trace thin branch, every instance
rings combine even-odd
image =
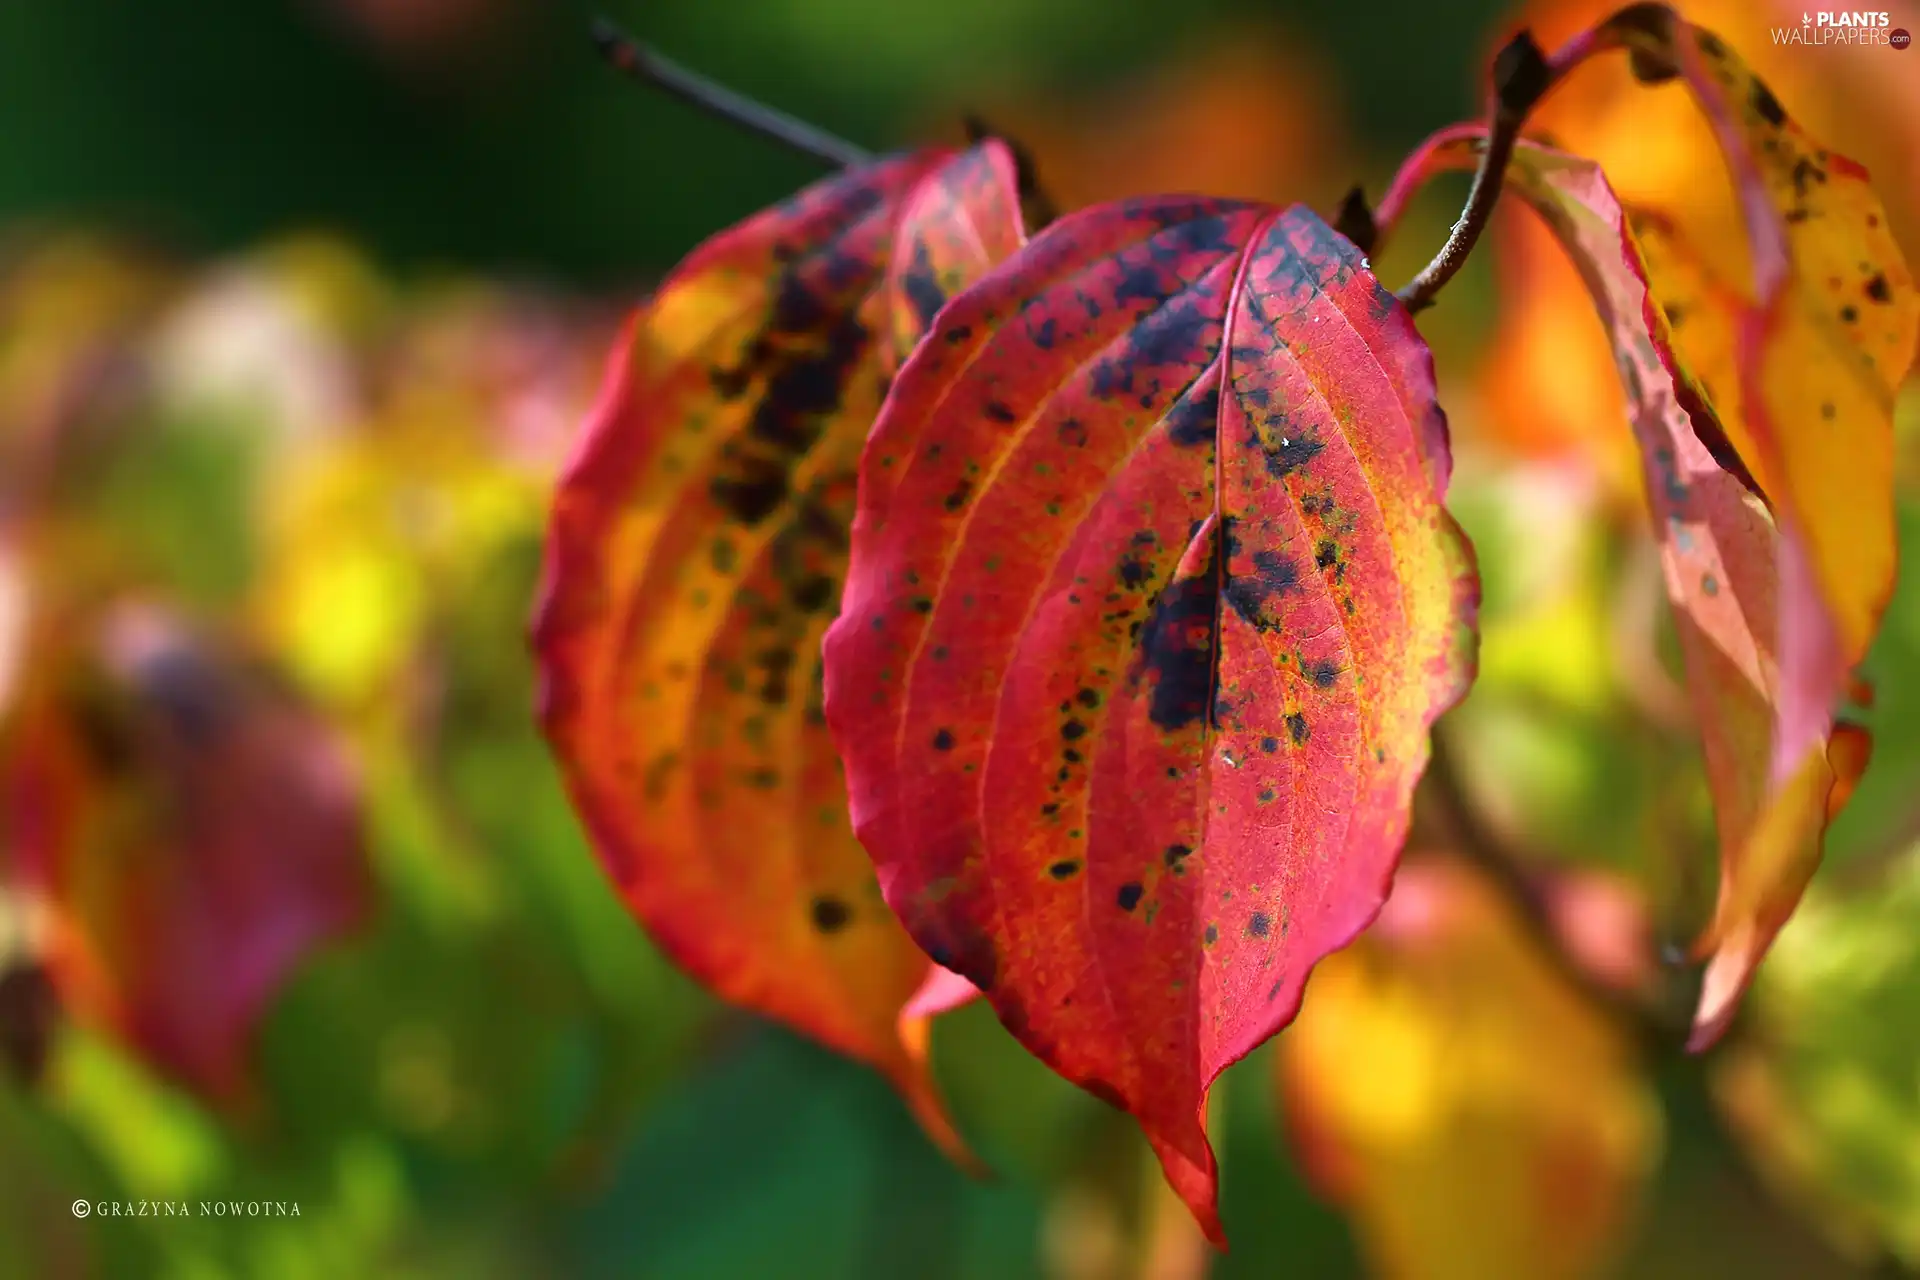
[[[1449,848],[1480,871],[1511,906],[1542,957],[1584,1000],[1612,1019],[1648,1050],[1676,1046],[1684,1039],[1684,1029],[1671,1026],[1658,1013],[1620,990],[1601,982],[1569,953],[1549,900],[1526,870],[1523,861],[1482,818],[1467,793],[1446,734],[1437,725],[1432,734],[1432,754],[1423,782],[1451,838]]]
[[[871,160],[871,153],[821,129],[735,91],[675,63],[627,34],[608,18],[595,17],[589,32],[600,53],[613,67],[639,81],[665,91],[721,119],[778,142],[829,167],[844,168]]]
[[[1506,168],[1528,113],[1554,82],[1558,68],[1542,54],[1528,31],[1522,30],[1497,56],[1493,69],[1494,91],[1488,131],[1488,143],[1475,172],[1465,208],[1438,255],[1398,295],[1411,311],[1417,312],[1431,305],[1438,292],[1463,266],[1489,220],[1503,186]]]

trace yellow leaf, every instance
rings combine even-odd
[[[1661,1144],[1658,1105],[1623,1034],[1544,962],[1504,901],[1476,873],[1453,860],[1423,859],[1406,862],[1377,924],[1351,947],[1321,962],[1299,1021],[1280,1038],[1276,1067],[1291,1134],[1318,1186],[1350,1212],[1375,1274],[1395,1280],[1546,1280],[1595,1274],[1611,1256]]]

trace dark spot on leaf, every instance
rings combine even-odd
[[[1323,659],[1303,667],[1304,674],[1318,687],[1323,689],[1331,687],[1339,675],[1337,666],[1330,660]]]
[[[1271,927],[1270,917],[1265,912],[1255,912],[1249,919],[1247,928],[1249,935],[1258,938],[1263,938],[1267,936]]]
[[[955,742],[954,736],[949,728],[941,728],[933,735],[932,745],[935,750],[944,751],[951,750]]]
[[[1180,447],[1200,447],[1214,442],[1217,431],[1220,395],[1219,387],[1215,385],[1197,396],[1184,396],[1171,407],[1165,420],[1171,442]]]
[[[971,478],[963,476],[957,480],[954,488],[945,498],[943,504],[948,513],[956,513],[962,509],[971,496],[973,485]]]
[[[940,285],[932,262],[928,243],[923,239],[915,241],[911,265],[901,281],[906,295],[923,332],[930,328],[937,314],[947,299]]]
[[[1265,449],[1265,461],[1267,470],[1273,478],[1283,478],[1308,464],[1324,450],[1324,444],[1318,439],[1300,436],[1282,437],[1277,447]]]
[[[1203,941],[1205,945],[1211,946],[1217,942],[1218,933],[1217,926],[1210,923],[1206,927],[1203,933]]]
[[[1303,714],[1296,712],[1286,715],[1286,723],[1289,734],[1295,744],[1305,743],[1310,737],[1311,729]]]
[[[1263,738],[1260,745],[1262,750],[1267,753],[1274,753],[1278,751],[1280,744],[1278,737],[1268,736]]]
[[[1049,875],[1056,880],[1067,880],[1079,872],[1081,868],[1081,864],[1078,860],[1066,859],[1057,861],[1050,865],[1048,869]]]
[[[829,934],[838,932],[850,923],[851,911],[847,903],[831,895],[822,895],[813,898],[810,909],[813,925],[819,932]]]
[[[737,521],[750,526],[758,524],[778,509],[788,494],[788,470],[777,461],[756,456],[748,456],[738,459],[737,474],[716,476],[709,484],[709,494],[717,504]]]
[[[1150,365],[1209,364],[1218,348],[1219,322],[1206,316],[1194,303],[1176,300],[1144,317],[1131,333],[1131,351],[1133,359]]]
[[[1137,882],[1128,882],[1119,887],[1116,898],[1117,903],[1121,910],[1129,912],[1134,910],[1143,894],[1143,886]]]
[[[1829,176],[1810,159],[1802,157],[1795,164],[1790,175],[1797,194],[1804,197],[1814,182],[1825,183]]]
[[[1069,719],[1061,728],[1061,737],[1068,741],[1076,741],[1087,733],[1087,726],[1076,719]]]
[[[834,581],[820,574],[795,581],[790,592],[790,599],[794,606],[804,613],[813,614],[822,610],[832,601],[834,592]]]
[[[1167,847],[1163,856],[1164,865],[1170,869],[1177,868],[1185,858],[1191,855],[1192,851],[1190,846],[1183,844],[1172,844]]]
[[[1770,125],[1777,128],[1785,124],[1787,117],[1785,110],[1765,82],[1756,76],[1753,81],[1750,98],[1755,111]]]
[[[1868,298],[1877,303],[1887,303],[1891,301],[1891,289],[1885,274],[1877,274],[1866,283],[1865,292]]]
[[[1857,309],[1850,305],[1841,307],[1839,317],[1843,323],[1852,324],[1856,322],[1858,318],[1858,314]]]
[[[1089,687],[1084,687],[1076,693],[1076,699],[1081,706],[1090,709],[1098,708],[1104,700],[1099,690]]]
[[[967,325],[955,325],[948,328],[944,331],[943,338],[950,344],[958,344],[967,340],[971,337],[971,328]]]
[[[1218,602],[1217,572],[1219,545],[1215,538],[1200,574],[1174,580],[1159,595],[1141,630],[1139,664],[1134,677],[1136,684],[1150,672],[1154,678],[1148,712],[1150,721],[1164,730],[1186,729],[1207,715],[1213,694],[1214,628]]]
[[[1230,574],[1225,584],[1225,596],[1228,603],[1240,617],[1250,625],[1264,631],[1276,629],[1280,622],[1267,608],[1273,597],[1284,594],[1297,586],[1297,568],[1292,561],[1273,551],[1263,549],[1252,554],[1252,574]]]
[[[1130,360],[1123,356],[1117,359],[1111,358],[1102,359],[1091,371],[1089,389],[1095,397],[1104,400],[1113,398],[1117,394],[1134,392],[1134,366]]]

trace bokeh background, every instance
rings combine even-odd
[[[1156,1277],[1900,1276],[1920,1253],[1920,691],[1920,569],[1904,575],[1875,656],[1877,761],[1730,1044],[1700,1060],[1644,1052],[1563,983],[1432,831],[1416,826],[1419,897],[1314,981],[1303,1023],[1229,1073],[1215,1093],[1230,1255],[1203,1249],[1128,1121],[1028,1060],[981,1007],[940,1020],[935,1063],[962,1127],[1000,1176],[975,1183],[943,1161],[880,1079],[785,1031],[717,1006],[657,955],[603,881],[534,729],[525,642],[549,486],[596,384],[618,319],[695,242],[818,176],[816,166],[616,77],[586,43],[587,8],[554,0],[100,0],[0,5],[0,703],[6,718],[0,913],[0,1276]],[[1433,128],[1477,113],[1488,55],[1520,20],[1557,39],[1605,11],[1594,3],[1217,0],[731,0],[703,5],[610,0],[606,11],[680,60],[870,147],[954,139],[971,111],[1024,142],[1063,207],[1137,191],[1200,190],[1333,207],[1355,181],[1378,195],[1400,155]],[[1458,444],[1457,507],[1479,547],[1488,599],[1482,684],[1454,720],[1472,797],[1563,902],[1564,944],[1602,983],[1635,984],[1712,900],[1711,815],[1684,716],[1605,340],[1534,230],[1513,215],[1427,319]],[[1750,55],[1809,128],[1874,168],[1913,262],[1920,247],[1920,52],[1779,50],[1767,30],[1799,14],[1726,1],[1681,7]],[[1629,195],[1692,206],[1726,199],[1664,91],[1635,96],[1599,71],[1553,134],[1604,159]],[[1375,265],[1397,285],[1440,243],[1463,186],[1440,184]],[[299,1216],[74,1218],[73,1201],[298,1204]],[[1920,382],[1900,407],[1904,534],[1920,532]]]

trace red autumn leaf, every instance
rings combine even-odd
[[[777,1019],[885,1072],[948,1151],[964,1154],[927,1073],[925,1018],[901,1013],[932,967],[887,909],[848,820],[842,772],[822,715],[817,646],[838,605],[860,452],[892,372],[951,292],[1021,245],[1013,160],[999,142],[958,153],[926,151],[838,174],[707,242],[685,261],[630,323],[614,355],[605,388],[555,499],[545,591],[533,638],[544,681],[541,716],[597,851],[631,910],[671,959],[722,998]]]
[[[372,888],[362,838],[358,783],[341,746],[312,712],[244,666],[242,658],[152,607],[122,606],[62,640],[73,652],[48,650],[47,664],[31,668],[5,755],[9,840],[28,893],[39,898],[47,915],[43,959],[63,1002],[80,1015],[117,1030],[159,1068],[216,1100],[237,1103],[248,1092],[247,1056],[251,1032],[272,994],[312,951],[362,925],[370,912]]]
[[[1849,787],[1865,765],[1863,731],[1824,720],[1815,749],[1784,779],[1773,772],[1783,690],[1830,678],[1782,649],[1783,619],[1826,610],[1809,574],[1793,577],[1784,568],[1802,550],[1740,478],[1724,469],[1701,440],[1723,440],[1723,428],[1674,344],[1674,321],[1685,316],[1697,335],[1737,313],[1738,302],[1722,297],[1662,221],[1624,212],[1597,165],[1523,141],[1508,169],[1508,183],[1540,216],[1578,267],[1609,336],[1643,465],[1645,485],[1703,744],[1721,841],[1722,889],[1715,917],[1699,946],[1711,956],[1693,1038],[1702,1047],[1723,1030],[1765,949],[1793,909],[1819,861],[1835,791]],[[1463,126],[1438,134],[1409,161],[1397,189],[1441,168],[1473,168],[1484,145],[1484,128]],[[1722,322],[1724,340],[1691,350],[1717,366],[1732,346],[1732,325]]]
[[[865,454],[844,611],[826,639],[828,715],[846,762],[855,828],[878,866],[885,897],[929,955],[983,989],[1009,1030],[1052,1068],[1138,1117],[1177,1189],[1217,1241],[1215,1168],[1203,1116],[1212,1079],[1293,1017],[1310,966],[1366,927],[1386,893],[1434,716],[1458,698],[1471,674],[1477,585],[1464,539],[1440,504],[1450,465],[1429,355],[1403,307],[1370,275],[1358,251],[1307,210],[1170,196],[1099,206],[1057,222],[1012,263],[955,298],[897,379]]]

